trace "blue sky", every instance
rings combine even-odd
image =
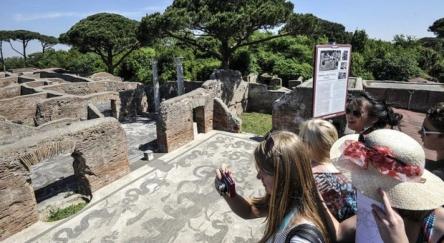
[[[295,6],[294,11],[298,13],[312,13],[321,18],[343,24],[348,32],[358,29],[363,29],[373,38],[387,40],[392,40],[394,35],[399,34],[410,35],[419,38],[434,35],[426,29],[436,20],[444,17],[444,0],[429,0],[425,1],[415,0],[375,0],[369,1],[335,0],[292,0]],[[0,30],[7,30],[24,29],[58,37],[61,33],[65,32],[75,23],[89,15],[101,12],[111,12],[120,14],[132,19],[139,20],[147,13],[162,12],[173,0],[78,0],[73,1],[49,0],[1,0],[0,21]],[[32,41],[29,46],[28,53],[40,51],[40,44],[36,41]],[[6,56],[17,55],[10,48],[8,44],[4,43],[4,52]],[[56,48],[64,48],[60,46]]]

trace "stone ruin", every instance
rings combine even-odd
[[[213,129],[222,130],[232,132],[240,132],[241,124],[239,117],[246,108],[248,96],[248,83],[243,81],[240,72],[236,71],[220,70],[216,70],[212,75],[211,79],[203,83],[202,86],[183,95],[169,99],[161,103],[159,117],[157,123],[157,136],[159,149],[163,152],[169,152],[180,147],[193,140],[196,133],[205,133]]]
[[[90,199],[95,191],[125,175],[130,171],[128,156],[128,145],[127,136],[119,121],[142,115],[146,116],[152,107],[151,87],[132,82],[124,82],[120,78],[104,73],[95,74],[87,78],[65,73],[59,69],[20,69],[13,73],[2,73],[0,84],[0,236],[4,239],[38,221],[41,216],[38,204],[47,197],[40,198],[42,189],[33,188],[32,167],[66,154],[72,159],[73,176],[69,176],[69,181],[76,183],[75,192],[81,194]],[[160,152],[171,151],[193,140],[196,135],[215,129],[233,132],[240,132],[241,121],[238,116],[246,109],[248,96],[248,83],[243,81],[239,72],[219,70],[213,74],[212,79],[205,82],[184,82],[184,95],[177,96],[174,85],[167,84],[160,88],[163,100],[157,118],[157,143]],[[58,186],[58,181],[46,187]]]
[[[31,178],[31,167],[49,159],[65,154],[71,154],[74,174],[72,178],[77,184],[76,192],[91,198],[93,192],[129,173],[127,137],[118,120],[139,115],[147,111],[146,95],[142,84],[138,83],[117,81],[103,78],[98,81],[69,74],[59,73],[57,69],[49,70],[34,70],[22,70],[18,73],[4,73],[0,79],[0,230],[1,240],[21,230],[38,221],[39,215],[37,208],[38,192],[33,189]]]

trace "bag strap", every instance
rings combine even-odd
[[[302,238],[310,242],[317,243],[323,243],[325,242],[321,232],[320,231],[317,227],[311,224],[301,224],[291,229],[287,234],[285,241],[285,243],[290,243],[291,239],[293,236],[297,236]]]

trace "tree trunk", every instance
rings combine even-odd
[[[108,49],[107,54],[107,63],[106,61],[107,69],[108,73],[113,74],[114,69],[113,62],[113,58],[112,49]]]
[[[225,69],[229,69],[230,60],[231,56],[231,50],[228,45],[228,41],[222,41],[221,51],[222,57],[222,68]]]
[[[24,59],[25,67],[27,66],[27,62],[26,49],[26,45],[27,45],[25,40],[22,40],[23,48],[23,55]]]
[[[3,68],[3,72],[6,72],[6,68],[3,55],[2,46],[2,42],[4,41],[0,41],[0,56]]]

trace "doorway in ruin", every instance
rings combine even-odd
[[[91,193],[89,186],[85,186],[85,183],[81,181],[77,175],[75,175],[74,167],[77,162],[75,160],[74,153],[64,153],[51,158],[45,159],[30,167],[31,184],[34,190],[40,220],[44,221],[48,221],[50,215],[59,210],[78,205],[86,205],[91,199]]]
[[[204,106],[200,106],[193,109],[193,129],[194,137],[196,137],[198,133],[204,133],[205,131],[205,115]]]

